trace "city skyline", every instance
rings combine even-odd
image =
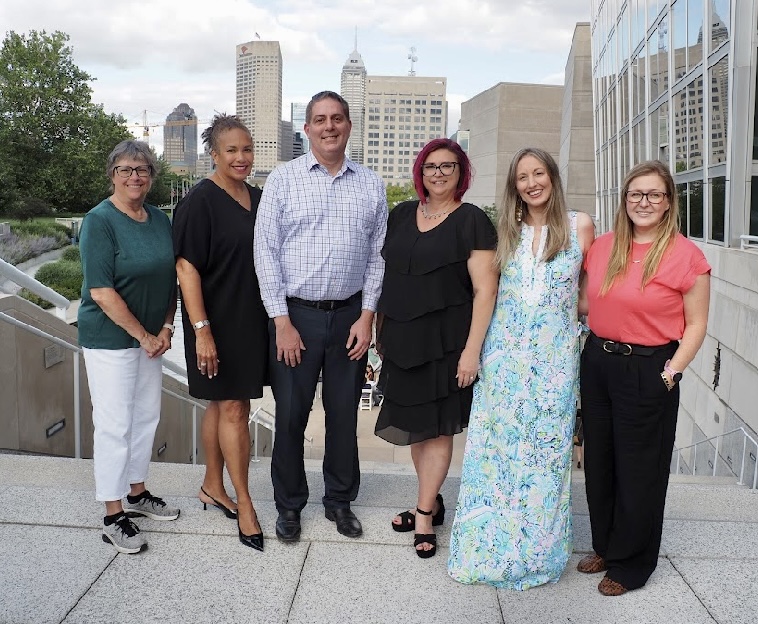
[[[93,102],[104,104],[105,111],[122,114],[138,133],[145,109],[149,124],[162,123],[178,102],[186,102],[195,109],[201,132],[214,112],[235,112],[235,77],[234,44],[255,39],[280,41],[283,60],[283,116],[287,120],[291,102],[307,102],[311,95],[325,88],[340,92],[340,71],[353,48],[357,26],[359,50],[369,74],[402,76],[408,74],[410,47],[417,48],[417,76],[445,76],[448,80],[449,119],[447,135],[455,131],[461,102],[500,82],[522,82],[562,84],[565,61],[576,21],[589,21],[591,0],[533,0],[516,5],[488,0],[478,2],[441,0],[434,5],[414,7],[411,15],[406,3],[390,0],[377,4],[362,0],[313,0],[253,1],[217,0],[210,13],[205,2],[187,0],[178,12],[175,3],[153,2],[149,10],[107,5],[91,0],[60,0],[53,5],[45,0],[28,0],[23,3],[2,3],[0,17],[5,31],[61,30],[69,34],[75,64],[93,76]],[[161,127],[150,128],[150,145],[162,149]]]

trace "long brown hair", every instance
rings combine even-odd
[[[513,256],[521,238],[522,224],[517,219],[517,210],[524,215],[528,212],[528,208],[521,198],[516,186],[517,170],[519,162],[526,156],[533,156],[545,166],[552,185],[552,191],[547,203],[547,239],[543,257],[545,261],[550,261],[562,250],[568,247],[570,240],[570,229],[567,216],[565,199],[558,167],[555,161],[549,153],[539,148],[527,147],[517,152],[510,165],[503,199],[498,215],[498,245],[495,263],[504,268]]]
[[[669,204],[669,209],[657,227],[655,240],[644,256],[642,280],[642,289],[652,280],[669,245],[675,240],[680,228],[680,219],[678,207],[678,198],[674,181],[669,169],[665,164],[658,160],[641,162],[631,169],[626,176],[622,188],[620,202],[614,218],[614,238],[606,273],[600,292],[601,297],[609,291],[616,279],[626,274],[631,256],[633,239],[633,224],[627,213],[626,206],[626,195],[632,181],[639,177],[649,175],[658,175],[664,182]]]

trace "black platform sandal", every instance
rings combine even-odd
[[[431,558],[436,554],[437,546],[437,538],[436,534],[420,534],[416,533],[414,536],[414,549],[418,557],[423,558]],[[431,516],[433,512],[421,510],[417,507],[415,512],[427,516]],[[432,545],[432,548],[427,550],[423,549],[418,549],[418,546],[425,543]]]
[[[415,530],[415,514],[409,511],[405,511],[397,514],[397,516],[402,519],[400,524],[391,523],[394,531],[399,532],[409,532]],[[439,505],[439,509],[432,517],[432,526],[438,526],[444,524],[445,510],[444,502],[442,495],[438,493],[436,500]]]

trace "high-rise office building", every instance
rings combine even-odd
[[[197,157],[197,143],[198,121],[194,111],[187,103],[181,103],[167,116],[164,128],[163,139],[164,145],[163,154],[164,158],[172,168],[194,174]]]
[[[355,162],[364,164],[364,120],[365,112],[367,71],[361,56],[357,50],[357,34],[354,49],[350,54],[343,67],[341,75],[341,95],[348,103],[352,125],[351,135],[346,148],[346,152],[349,158]]]
[[[293,102],[291,105],[291,118],[293,135],[299,135],[303,153],[309,151],[309,141],[304,130],[306,109],[307,105],[306,103],[297,103]]]
[[[277,165],[281,159],[282,59],[279,41],[265,41],[255,40],[236,46],[236,113],[249,128],[253,138],[255,154],[254,178],[265,178]]]
[[[592,0],[592,52],[597,214],[600,232],[610,229],[625,175],[634,164],[650,159],[661,159],[674,173],[683,232],[703,250],[711,266],[711,305],[705,342],[682,378],[676,447],[702,442],[696,454],[689,449],[678,464],[680,471],[726,475],[744,470],[752,475],[756,465],[755,453],[743,454],[743,437],[737,433],[710,442],[705,439],[734,430],[758,431],[758,351],[755,347],[758,333],[758,108],[756,104],[756,77],[758,0],[660,0],[656,2]]]
[[[416,155],[429,140],[446,136],[447,120],[446,77],[395,76],[366,76],[366,104],[364,142],[364,164],[378,173],[385,183],[404,184],[412,181],[412,167]]]

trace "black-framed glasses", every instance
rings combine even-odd
[[[659,191],[652,191],[645,193],[638,191],[628,191],[626,194],[626,199],[631,203],[640,203],[644,196],[650,204],[660,204],[668,195],[668,193]]]
[[[138,177],[143,178],[152,176],[153,169],[151,165],[141,166],[136,167],[126,166],[118,166],[114,168],[114,172],[121,178],[127,178],[131,177],[133,172],[137,173]]]
[[[459,163],[455,162],[444,162],[439,165],[428,163],[422,165],[421,168],[422,175],[425,177],[433,177],[438,169],[443,176],[449,176],[454,172]]]

